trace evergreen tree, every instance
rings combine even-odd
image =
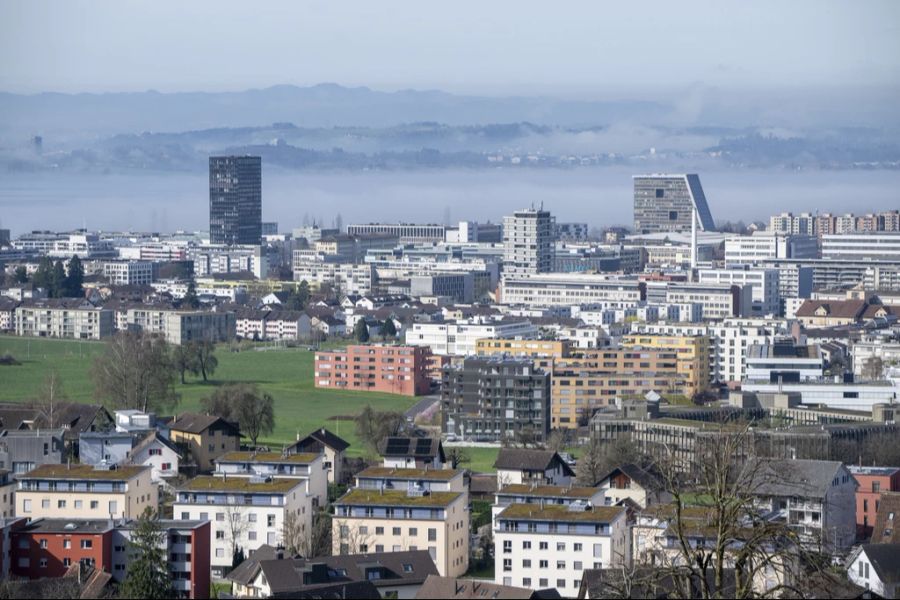
[[[40,260],[37,268],[33,276],[32,281],[34,286],[47,290],[49,296],[50,295],[51,277],[53,266],[51,259],[44,255]]]
[[[233,554],[232,568],[235,568],[247,559],[246,558],[243,548],[238,545]]]
[[[129,543],[129,558],[127,572],[120,589],[120,594],[122,598],[162,599],[173,597],[164,542],[165,533],[160,525],[158,512],[148,507],[139,518]]]
[[[381,329],[382,336],[386,338],[389,337],[393,338],[396,337],[397,333],[396,327],[392,318],[388,317],[384,322]]]
[[[368,327],[365,322],[365,320],[361,318],[362,319],[358,319],[354,328],[354,335],[357,341],[361,343],[365,343],[369,341],[369,336]]]
[[[56,298],[60,298],[65,296],[66,288],[66,272],[62,260],[57,260],[53,267],[50,275],[49,296]]]
[[[68,270],[64,286],[65,288],[65,295],[68,297],[82,297],[84,294],[83,284],[84,276],[84,269],[81,260],[77,255],[73,255],[72,259],[69,261]]]
[[[13,281],[17,284],[23,284],[28,282],[27,270],[25,266],[20,266],[15,269],[13,276]]]
[[[197,309],[200,304],[196,289],[196,285],[193,279],[191,279],[188,285],[186,293],[182,300],[182,305],[192,309]]]

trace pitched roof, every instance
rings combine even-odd
[[[169,429],[184,432],[198,434],[202,433],[215,423],[220,421],[228,427],[233,429],[238,432],[237,426],[219,416],[194,413],[184,413],[169,424]]]
[[[408,437],[390,436],[382,440],[379,444],[379,454],[385,457],[404,457],[427,458],[431,459],[438,457],[442,463],[446,461],[440,438],[428,438]]]
[[[432,575],[427,578],[416,594],[417,599],[447,598],[464,599],[488,599],[495,600],[544,598],[559,597],[558,592],[553,595],[546,595],[550,590],[541,592],[526,588],[502,585],[487,581],[481,580],[446,577]]]
[[[841,461],[807,460],[781,460],[761,459],[758,468],[754,468],[753,485],[752,493],[756,495],[773,496],[792,496],[816,498],[823,498],[842,465]]]
[[[226,578],[246,586],[250,584],[256,576],[259,571],[259,563],[264,560],[270,560],[277,559],[280,552],[283,556],[283,551],[267,544],[263,544],[252,552],[251,556],[247,558],[230,572]]]
[[[872,533],[871,540],[872,543],[900,543],[900,493],[896,492],[883,492],[878,507]]]
[[[132,461],[137,454],[145,448],[157,442],[176,453],[179,458],[183,457],[182,453],[174,443],[154,430],[149,432],[139,441],[134,445],[130,453],[130,461]]]
[[[299,440],[294,446],[302,447],[311,441],[315,441],[338,452],[346,450],[350,445],[348,442],[323,427],[310,433],[305,437]]]
[[[896,543],[885,544],[879,543],[863,544],[862,550],[873,566],[880,579],[886,583],[896,583],[900,582],[900,544]]]
[[[494,464],[494,468],[508,470],[544,471],[552,467],[556,461],[563,466],[563,470],[570,476],[574,476],[574,472],[554,450],[542,450],[511,448],[501,448]]]
[[[626,463],[615,468],[597,481],[601,482],[620,473],[626,476],[646,490],[659,490],[662,486],[662,480],[659,473],[654,469],[646,469],[638,465],[631,463]]]
[[[825,311],[825,316],[832,318],[844,318],[859,319],[868,304],[863,300],[843,300],[839,301],[807,299],[797,310],[795,313],[797,317],[818,317],[817,311],[821,308]]]

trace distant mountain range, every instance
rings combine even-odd
[[[284,122],[291,122],[303,127],[364,126],[378,127],[422,121],[433,121],[451,125],[501,123],[525,121],[566,126],[596,125],[624,120],[651,122],[662,118],[672,108],[650,101],[575,101],[536,97],[491,97],[461,96],[439,91],[406,90],[393,92],[382,92],[363,87],[349,88],[334,84],[322,84],[309,87],[283,85],[237,92],[193,93],[161,93],[157,92],[82,94],[43,93],[31,95],[0,93],[0,130],[17,136],[23,133],[71,135],[88,130],[97,136],[125,132],[178,131]]]

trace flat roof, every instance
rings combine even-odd
[[[464,492],[434,492],[421,496],[409,496],[405,491],[389,490],[380,491],[376,490],[355,489],[350,491],[335,503],[341,505],[397,506],[410,507],[434,507],[445,508],[462,496]]]
[[[301,453],[286,455],[276,452],[260,452],[232,451],[220,456],[213,461],[216,462],[243,462],[276,463],[307,464],[311,463],[322,455],[314,453]]]
[[[587,487],[540,486],[533,486],[526,484],[512,484],[504,486],[495,493],[499,496],[506,495],[543,497],[566,498],[574,498],[578,499],[589,498],[603,491],[599,488]]]
[[[14,530],[13,533],[17,531],[24,533],[57,533],[80,534],[99,534],[114,529],[113,523],[108,519],[95,519],[91,520],[79,519],[52,519],[42,518],[31,521],[23,528],[19,530]]]
[[[424,469],[383,467],[375,466],[367,468],[356,475],[357,478],[384,478],[439,481],[449,481],[462,474],[462,470],[450,469]]]
[[[90,465],[78,464],[71,465],[63,464],[44,464],[19,477],[20,480],[37,479],[54,479],[67,480],[71,479],[114,480],[129,480],[149,470],[151,466],[118,466],[113,470],[97,469]]]
[[[193,491],[197,492],[212,491],[229,491],[249,493],[285,493],[298,486],[305,485],[305,479],[291,478],[272,478],[268,481],[262,482],[251,481],[251,477],[232,476],[228,477],[203,475],[196,477],[177,489],[181,491]]]
[[[571,521],[588,522],[609,523],[613,521],[626,511],[625,507],[617,506],[593,506],[583,511],[577,510],[570,510],[568,506],[558,505],[546,505],[540,508],[533,504],[511,504],[497,516],[501,519],[509,519],[539,521]]]

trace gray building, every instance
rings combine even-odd
[[[52,430],[9,430],[0,435],[0,469],[10,470],[14,475],[20,475],[26,473],[43,464],[59,464],[63,462],[65,451],[64,429]]]
[[[261,217],[261,156],[214,156],[209,158],[209,218],[210,240],[212,244],[236,244],[257,245],[261,243],[262,228]]]
[[[428,296],[445,296],[452,297],[456,302],[469,303],[473,302],[475,293],[475,276],[471,273],[436,273],[429,275],[422,275],[412,276],[410,280],[410,295],[415,297]]]
[[[691,214],[695,208],[698,215],[698,231],[715,231],[715,224],[697,174],[656,174],[634,176],[634,230],[638,233],[677,232],[691,232]]]
[[[133,445],[133,434],[125,432],[82,432],[79,438],[79,455],[81,464],[97,465],[104,461],[109,464],[120,464],[129,458]]]
[[[513,215],[504,217],[503,230],[504,253],[503,258],[503,270],[505,275],[517,275],[549,272],[553,269],[554,249],[554,239],[553,220],[548,210],[530,208],[516,211]]]
[[[532,360],[501,357],[471,357],[456,365],[447,365],[442,372],[441,398],[442,404],[442,429],[445,434],[469,441],[497,442],[503,440],[544,442],[550,433],[550,374],[535,368]]]

